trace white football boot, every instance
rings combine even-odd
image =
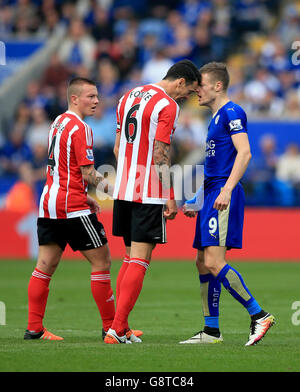
[[[184,341],[178,342],[181,344],[212,344],[221,343],[223,342],[223,338],[221,334],[220,335],[219,337],[216,337],[208,334],[203,331],[200,331],[195,334],[195,335],[188,339]]]
[[[104,343],[109,344],[129,344],[133,343],[131,341],[127,339],[126,334],[123,336],[118,336],[115,330],[114,330],[110,328],[107,332],[105,337],[104,339]]]
[[[269,328],[275,324],[275,318],[272,314],[268,313],[263,317],[261,318],[251,322],[250,326],[250,330],[249,339],[245,346],[251,346],[257,344],[265,335]]]
[[[127,340],[128,340],[133,343],[141,343],[142,341],[139,337],[135,336],[134,331],[130,329],[127,332],[126,330],[126,334]]]

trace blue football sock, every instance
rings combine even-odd
[[[260,312],[261,308],[246,286],[240,273],[230,266],[231,265],[226,264],[216,277],[216,280],[223,284],[230,294],[246,308],[250,315],[252,315]]]
[[[199,274],[201,296],[203,313],[205,321],[205,326],[213,328],[219,328],[219,300],[221,292],[221,284],[213,275],[209,273],[209,274]]]

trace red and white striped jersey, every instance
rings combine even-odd
[[[81,166],[94,164],[93,149],[93,137],[91,128],[76,114],[70,111],[67,111],[56,118],[52,124],[49,132],[48,147],[48,161],[46,182],[40,199],[39,216],[44,218],[63,219],[91,214],[90,209],[87,203],[87,184],[83,179],[80,168]]]
[[[153,156],[154,140],[158,140],[170,145],[172,136],[175,130],[179,112],[179,106],[171,97],[167,95],[164,89],[154,84],[150,84],[135,88],[126,93],[120,100],[117,109],[117,132],[120,132],[120,143],[119,148],[117,172],[114,191],[114,199],[118,199],[143,203],[158,204],[163,204],[169,199],[174,199],[174,194],[173,189],[169,190],[164,190],[155,170]]]

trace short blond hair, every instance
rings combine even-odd
[[[230,78],[229,75],[226,64],[221,62],[209,62],[203,66],[199,69],[200,74],[208,74],[212,75],[214,82],[220,81],[222,84],[224,92],[225,91],[226,91],[229,85]]]
[[[96,86],[96,83],[93,81],[87,78],[80,77],[76,77],[72,79],[71,79],[68,85],[67,92],[67,97],[69,104],[70,102],[72,94],[73,95],[80,96],[80,95],[82,91],[82,86],[86,84]]]

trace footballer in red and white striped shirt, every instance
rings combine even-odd
[[[201,79],[200,73],[195,65],[189,60],[183,60],[173,65],[168,71],[164,79],[157,83],[138,87],[128,92],[121,98],[117,110],[117,130],[114,151],[118,164],[114,193],[113,234],[122,237],[125,245],[125,252],[131,259],[125,258],[118,275],[117,282],[117,290],[118,296],[116,313],[112,326],[103,341],[108,344],[126,343],[126,331],[128,327],[128,318],[138,298],[142,288],[145,274],[149,266],[154,246],[166,242],[166,219],[174,219],[177,213],[177,207],[173,192],[172,179],[170,175],[170,149],[171,139],[176,126],[179,112],[179,107],[176,101],[187,98],[198,90]]]
[[[39,217],[43,218],[62,219],[74,217],[83,215],[87,215],[91,213],[89,205],[87,203],[87,187],[88,183],[83,179],[80,167],[81,166],[94,164],[93,149],[93,137],[91,128],[75,113],[71,111],[67,111],[56,118],[51,127],[49,134],[49,139],[47,175],[46,183],[40,199]]]
[[[110,327],[114,318],[115,310],[113,291],[111,287],[110,272],[111,260],[107,240],[103,226],[97,219],[96,213],[100,211],[98,203],[87,194],[87,184],[97,187],[103,181],[103,177],[95,170],[93,154],[93,137],[91,128],[84,122],[84,117],[94,115],[96,106],[99,102],[97,89],[95,83],[91,80],[79,77],[71,80],[68,87],[68,111],[57,117],[51,126],[49,137],[47,177],[45,186],[41,197],[37,227],[39,246],[39,252],[36,267],[30,279],[28,287],[28,323],[24,336],[26,340],[37,339],[60,340],[64,339],[46,330],[43,325],[43,321],[48,297],[50,280],[58,265],[64,250],[68,243],[74,251],[79,250],[82,254],[91,264],[91,291],[100,313],[103,331],[107,331]]]
[[[136,88],[126,93],[120,100],[117,110],[117,132],[120,132],[120,140],[118,156],[118,164],[114,195],[115,199],[139,202],[153,204],[164,204],[168,199],[173,197],[173,192],[164,194],[164,190],[159,181],[157,173],[154,167],[153,154],[154,140],[158,140],[167,144],[171,144],[171,138],[175,130],[179,112],[179,106],[165,91],[162,87],[154,84],[150,84]]]

